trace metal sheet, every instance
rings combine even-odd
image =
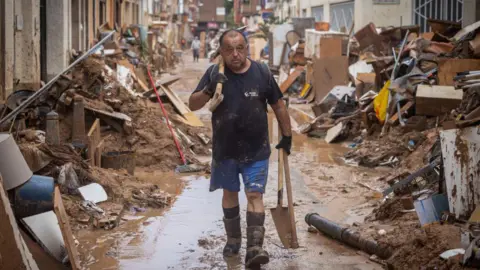
[[[103,187],[97,183],[93,183],[79,188],[78,189],[84,200],[89,201],[96,203],[102,202],[107,200],[109,198],[108,197]]]
[[[19,148],[11,135],[6,133],[0,133],[0,174],[2,175],[4,183],[4,187],[7,191],[23,184],[31,178],[33,174],[25,160]]]
[[[479,127],[470,127],[462,129],[453,129],[440,132],[442,153],[443,158],[445,181],[446,179],[447,192],[449,203],[449,210],[456,215],[456,217],[468,218],[474,210],[476,205],[480,203],[480,172],[479,168],[480,160],[480,136],[477,132]]]
[[[44,213],[22,219],[22,220],[29,230],[34,236],[46,249],[50,254],[58,260],[62,261],[64,256],[66,253],[63,237],[58,222],[57,217],[53,211],[48,212]]]

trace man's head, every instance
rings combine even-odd
[[[221,35],[219,40],[220,46],[220,52],[226,64],[230,69],[234,71],[242,69],[245,65],[247,60],[248,50],[248,45],[247,40],[244,35],[240,32],[236,30],[227,30]]]
[[[198,36],[195,36],[194,39],[197,40],[198,40]]]

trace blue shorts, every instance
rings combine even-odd
[[[249,163],[240,163],[236,160],[228,159],[230,160],[212,161],[212,165],[210,185],[210,191],[214,191],[218,189],[224,189],[233,192],[240,192],[240,179],[239,175],[241,174],[245,188],[245,192],[255,192],[264,193],[267,182],[269,161],[268,159]]]

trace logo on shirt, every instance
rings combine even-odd
[[[251,91],[247,91],[243,94],[245,94],[245,97],[249,98],[250,97],[258,97],[259,95],[258,90],[254,88],[254,89],[249,90]]]

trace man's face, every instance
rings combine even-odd
[[[221,49],[221,53],[223,60],[224,58],[225,63],[229,68],[233,70],[237,69],[241,69],[245,64],[247,60],[247,54],[248,48],[244,38],[239,34],[233,36],[229,36],[228,34],[224,37],[223,42]]]

